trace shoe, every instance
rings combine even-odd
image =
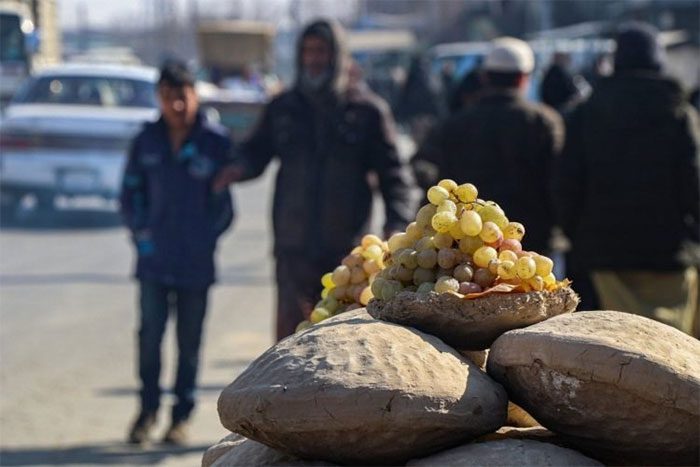
[[[187,421],[183,420],[173,421],[166,433],[163,439],[163,443],[181,446],[187,444],[188,437],[188,425]]]
[[[147,442],[149,438],[149,433],[155,424],[156,422],[156,414],[151,412],[141,412],[133,423],[128,436],[128,442],[131,444],[143,444]]]

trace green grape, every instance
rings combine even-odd
[[[465,237],[466,235],[463,231],[461,227],[460,222],[455,222],[450,228],[448,232],[451,237],[456,240],[459,240]]]
[[[466,203],[472,202],[476,200],[478,195],[478,190],[473,184],[469,183],[465,183],[456,187],[453,191],[457,197],[461,202]]]
[[[346,285],[350,281],[351,275],[351,269],[345,265],[341,265],[336,267],[332,274],[332,279],[333,283],[337,286],[341,286]]]
[[[441,202],[448,199],[450,194],[445,188],[438,186],[432,186],[427,193],[427,198],[430,202],[432,204],[436,206],[440,205]]]
[[[439,268],[436,272],[436,277],[439,278],[444,276],[453,277],[453,273],[454,269],[452,268]]]
[[[422,228],[416,223],[418,222],[411,222],[407,227],[405,232],[408,237],[415,241],[419,240],[421,238],[422,234]]]
[[[454,213],[445,211],[434,214],[432,220],[431,225],[437,232],[444,233],[448,232],[450,228],[453,224],[457,222],[457,219]]]
[[[363,258],[361,254],[358,254],[352,253],[343,258],[341,264],[346,266],[350,268],[361,265],[363,261]]]
[[[361,292],[359,301],[361,304],[366,306],[369,302],[374,296],[370,287],[365,287]]]
[[[371,287],[372,294],[376,297],[381,297],[381,292],[383,288],[386,284],[387,282],[384,278],[380,277],[378,277],[372,282]]]
[[[382,269],[381,268],[378,262],[372,259],[364,262],[362,266],[365,273],[369,276],[378,272]]]
[[[512,239],[516,240],[521,241],[525,234],[525,229],[522,223],[515,222],[510,222],[503,228],[504,238],[507,239]]]
[[[519,258],[516,264],[516,272],[518,277],[522,279],[529,279],[533,277],[536,273],[536,265],[535,261],[532,257],[524,256]]]
[[[305,320],[303,321],[301,321],[297,326],[295,330],[295,332],[299,332],[309,328],[314,324],[309,321]]]
[[[456,263],[457,257],[455,250],[448,248],[442,248],[438,251],[437,258],[437,262],[440,267],[444,269],[449,269],[454,267]]]
[[[327,310],[323,308],[315,308],[311,313],[309,319],[311,323],[315,324],[320,322],[321,321],[330,317],[330,312]]]
[[[484,223],[489,221],[495,223],[500,229],[504,229],[508,224],[508,220],[503,211],[496,205],[486,205],[478,212],[482,219]]]
[[[424,249],[426,250],[419,251],[417,255],[417,265],[422,268],[427,269],[432,269],[437,263],[437,257],[438,253],[433,249]]]
[[[554,265],[553,261],[549,258],[545,256],[541,255],[537,255],[533,258],[536,264],[536,274],[539,276],[544,277],[551,273]]]
[[[436,206],[432,204],[428,204],[421,207],[418,212],[416,216],[416,223],[418,227],[424,228],[431,225],[432,217],[436,214],[437,210]]]
[[[329,296],[327,297],[321,301],[321,307],[326,309],[331,313],[333,313],[339,308],[340,304],[338,300],[333,296]]]
[[[481,231],[483,227],[483,223],[481,217],[477,212],[473,211],[465,211],[462,215],[460,221],[460,225],[461,229],[466,235],[473,236],[477,236]]]
[[[345,298],[347,293],[348,287],[348,285],[340,285],[342,286],[337,286],[333,289],[332,290],[330,295],[331,295],[338,300],[341,301]]]
[[[420,251],[432,249],[436,248],[436,246],[434,242],[433,236],[428,236],[420,239],[416,242],[415,247],[416,251],[420,252]]]
[[[329,273],[324,274],[321,279],[321,284],[322,284],[324,288],[329,289],[334,288],[335,284],[332,279],[332,272],[327,272]]]
[[[479,285],[482,289],[486,289],[490,287],[494,282],[497,276],[492,273],[486,268],[477,268],[474,273],[474,277],[473,282]]]
[[[415,269],[413,276],[413,283],[417,285],[428,282],[434,282],[436,277],[435,273],[432,269],[428,269],[419,267],[419,268]]]
[[[397,279],[404,283],[411,282],[413,278],[414,270],[409,268],[404,265],[400,265],[397,270],[396,275],[396,279]]]
[[[361,241],[361,246],[366,249],[370,246],[372,245],[376,245],[381,246],[383,242],[382,239],[375,235],[371,234],[367,234],[365,235],[364,235]]]
[[[413,242],[405,233],[395,233],[388,241],[389,252],[393,253],[400,249],[407,248],[411,247]]]
[[[439,186],[445,189],[449,192],[453,192],[457,187],[458,186],[456,182],[454,180],[450,179],[443,179],[438,182],[438,186]]]
[[[456,214],[457,210],[457,208],[456,204],[452,201],[448,199],[447,199],[445,200],[444,200],[439,204],[437,208],[437,212],[451,212],[452,214]]]
[[[406,249],[401,257],[401,261],[403,265],[410,269],[415,269],[418,265],[417,260],[418,252],[411,249]]]
[[[506,249],[502,249],[499,253],[498,258],[499,260],[504,261],[510,261],[514,263],[517,262],[518,257],[516,253],[513,251]]]
[[[353,284],[358,284],[366,280],[367,279],[367,275],[365,273],[364,269],[361,267],[355,267],[351,269],[351,275],[350,282]]]
[[[482,246],[475,251],[473,255],[473,260],[476,265],[482,268],[487,268],[491,260],[497,259],[497,252],[494,248],[487,246]]]
[[[450,291],[454,292],[458,292],[460,284],[454,277],[444,276],[437,279],[434,288],[435,292],[439,293],[450,292]]]
[[[449,233],[436,233],[433,237],[433,241],[435,248],[439,249],[444,248],[450,248],[454,241],[452,237]]]
[[[384,300],[389,300],[396,296],[399,292],[403,290],[403,287],[400,282],[396,281],[389,281],[383,288],[381,298]]]
[[[384,254],[384,252],[380,245],[372,244],[366,248],[362,254],[363,258],[368,259],[378,260],[382,258]]]
[[[432,282],[424,282],[419,285],[416,291],[416,293],[421,294],[426,294],[430,292],[434,291],[435,284]]]
[[[465,282],[470,282],[473,278],[474,273],[473,269],[470,265],[466,264],[460,264],[454,268],[453,275],[460,283]]]
[[[507,280],[514,279],[516,276],[516,264],[514,261],[507,259],[509,260],[502,260],[498,266],[497,273],[502,279]]]
[[[497,258],[489,261],[488,267],[489,271],[496,275],[498,270],[498,267],[500,263],[500,262]]]
[[[544,289],[545,285],[543,277],[536,275],[527,280],[528,285],[529,285],[536,291],[541,291]]]
[[[553,273],[549,273],[549,274],[543,277],[543,279],[545,286],[550,287],[555,285],[556,283],[556,278],[554,274]]]
[[[489,221],[483,223],[482,229],[479,235],[482,240],[486,243],[491,243],[497,241],[502,235],[500,228],[493,222]]]
[[[472,255],[481,247],[483,246],[483,241],[479,237],[475,236],[468,236],[460,240],[459,244],[459,248],[461,252]]]

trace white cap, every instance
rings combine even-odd
[[[493,41],[491,50],[486,57],[483,67],[486,71],[529,74],[534,70],[534,55],[530,46],[522,40],[510,37],[503,37]]]

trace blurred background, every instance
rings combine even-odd
[[[136,317],[134,287],[130,279],[132,255],[127,235],[115,211],[127,146],[144,121],[157,119],[156,68],[170,56],[186,60],[197,73],[197,89],[207,114],[227,127],[236,142],[246,137],[265,103],[294,79],[295,38],[305,23],[318,16],[336,18],[347,28],[348,47],[369,86],[389,103],[400,125],[400,152],[408,160],[431,125],[449,111],[451,90],[484,58],[489,40],[507,34],[529,41],[537,58],[528,96],[540,101],[542,76],[553,62],[564,64],[585,96],[598,78],[611,72],[612,36],[617,25],[631,18],[651,23],[661,29],[668,71],[691,93],[700,84],[700,3],[696,0],[175,0],[0,0],[0,413],[0,465],[198,465],[202,451],[225,433],[216,416],[216,396],[254,358],[272,343],[273,290],[269,224],[271,175],[235,188],[239,212],[236,226],[223,237],[217,258],[220,281],[213,293],[201,379],[201,402],[192,447],[133,449],[123,444],[127,425],[136,408],[133,343]],[[424,107],[411,106],[411,93],[430,97]],[[172,378],[172,367],[166,367],[166,377]]]

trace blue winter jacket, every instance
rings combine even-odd
[[[213,177],[230,156],[231,143],[223,128],[207,122],[200,114],[193,128],[177,155],[170,147],[166,124],[162,117],[156,122],[147,124],[132,142],[124,175],[120,201],[123,220],[132,233],[138,257],[135,276],[141,280],[152,280],[167,285],[190,288],[207,287],[215,281],[213,256],[217,239],[231,224],[234,216],[231,196],[228,190],[218,193],[212,192],[211,185]]]

